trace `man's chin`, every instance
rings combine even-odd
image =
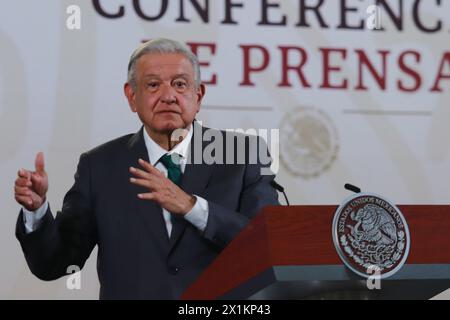
[[[162,126],[160,127],[158,131],[161,133],[166,134],[172,134],[175,130],[180,129],[184,129],[185,127],[186,126],[182,123],[169,123]]]

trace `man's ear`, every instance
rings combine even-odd
[[[128,101],[130,108],[132,112],[136,112],[137,111],[135,99],[135,93],[131,85],[127,82],[124,86],[124,93]]]
[[[206,88],[204,84],[202,82],[196,92],[197,98],[198,109],[197,112],[201,111],[200,110],[201,103],[206,91]]]

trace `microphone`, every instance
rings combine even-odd
[[[290,204],[289,202],[286,194],[283,187],[276,182],[275,180],[271,180],[270,183],[271,186],[278,191],[282,193],[283,193],[285,200],[288,206],[290,206]]]
[[[361,189],[358,187],[348,183],[347,182],[344,186],[345,189],[356,193],[361,193]]]

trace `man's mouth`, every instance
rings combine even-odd
[[[158,114],[180,114],[180,112],[172,110],[164,110],[156,112]]]

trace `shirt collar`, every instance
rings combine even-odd
[[[154,166],[159,160],[163,155],[168,154],[176,153],[180,155],[182,159],[186,159],[189,150],[189,146],[192,138],[193,132],[193,125],[190,126],[188,133],[181,143],[176,145],[172,150],[168,151],[164,149],[151,139],[144,127],[143,130],[143,134],[145,143],[149,157],[150,164]]]

